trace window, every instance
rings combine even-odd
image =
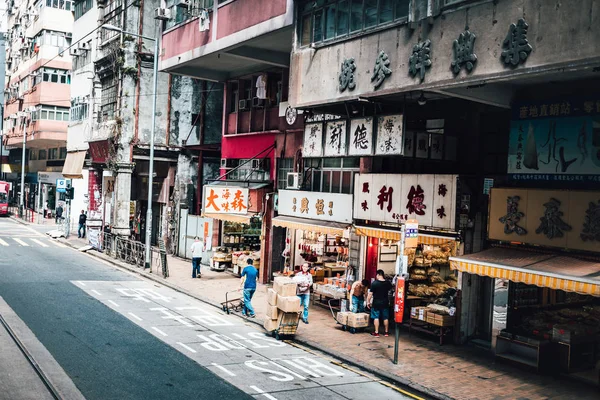
[[[72,38],[67,36],[64,32],[52,31],[47,30],[43,30],[35,36],[32,42],[34,47],[36,44],[37,46],[48,45],[55,46],[63,49],[70,46],[72,42]]]
[[[277,165],[278,168],[277,173],[277,189],[286,189],[287,183],[287,174],[293,172],[293,164],[294,158],[277,158]]]
[[[101,100],[101,107],[99,117],[100,122],[105,121],[111,120],[113,119],[117,104],[117,79],[113,74],[101,80],[102,89]]]
[[[69,109],[63,107],[47,106],[43,105],[40,109],[37,110],[32,113],[33,120],[46,120],[65,121],[69,121]]]
[[[59,150],[59,159],[63,160],[66,159],[67,152],[67,148],[65,147],[61,147]]]
[[[93,0],[79,0],[75,2],[74,7],[74,20],[78,20],[80,18],[91,9],[92,9],[93,5]]]
[[[346,157],[343,158],[305,159],[305,182],[309,190],[314,191],[337,193],[352,193],[354,176],[359,170],[360,162],[360,157]]]
[[[40,151],[39,149],[39,155],[38,159],[41,160],[46,160],[47,158],[47,153],[45,149],[41,149]]]
[[[87,119],[89,115],[89,112],[88,103],[81,103],[73,101],[72,100],[72,105],[70,111],[71,121],[74,122],[81,121]]]
[[[63,10],[70,11],[73,9],[73,2],[68,0],[41,0],[40,2],[36,3],[35,7],[39,9],[46,7],[61,9]]]
[[[80,51],[76,57],[73,57],[73,69],[74,71],[82,68],[87,65],[91,62],[91,50],[80,50]],[[87,42],[87,47],[91,49],[92,44],[91,40]]]
[[[29,150],[29,160],[34,161],[38,159],[37,155],[38,157],[37,151],[33,150]]]
[[[58,159],[58,149],[56,148],[52,148],[48,150],[48,160],[54,160]]]
[[[298,37],[302,46],[343,37],[352,33],[403,20],[408,16],[408,7],[410,0],[312,0],[303,2],[299,7]]]

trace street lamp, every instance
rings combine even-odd
[[[25,179],[26,152],[27,128],[26,113],[22,111],[17,112],[17,117],[23,118],[22,125],[22,132],[23,136],[22,149],[21,172],[21,179],[20,198],[19,217],[23,218],[25,207],[25,188],[24,190]]]
[[[134,33],[125,31],[118,27],[108,24],[104,24],[100,26],[104,29],[121,33],[144,39],[155,41],[154,51],[153,80],[152,109],[152,116],[150,140],[150,156],[149,165],[148,188],[148,200],[146,220],[145,245],[145,268],[151,268],[151,243],[152,217],[153,178],[154,172],[154,139],[156,123],[157,88],[159,47],[160,37],[160,28],[156,38],[149,37]]]

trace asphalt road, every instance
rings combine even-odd
[[[275,400],[320,398],[325,399],[403,399],[414,398],[382,384],[376,379],[359,371],[345,368],[320,356],[268,337],[253,325],[169,288],[147,281],[64,246],[41,233],[49,228],[24,226],[8,219],[0,219],[0,295],[46,348],[87,399],[238,399],[251,398]]]

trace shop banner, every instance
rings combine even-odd
[[[555,247],[566,249],[600,252],[600,192],[572,191],[560,191],[529,189],[505,188],[491,188],[490,211],[488,231],[489,239],[510,242],[516,242]]]
[[[398,277],[396,284],[394,309],[395,315],[395,323],[403,323],[403,318],[405,306],[405,278]]]
[[[355,179],[354,202],[354,219],[383,222],[400,223],[413,218],[421,226],[455,230],[455,218],[457,187],[457,175],[397,174],[358,174]]]
[[[57,180],[62,179],[63,179],[63,177],[62,173],[58,172],[38,172],[38,176],[37,178],[39,183],[41,183],[55,185]]]
[[[600,94],[594,98],[520,104],[513,109],[509,143],[508,170],[509,178],[517,180],[571,181],[600,182]]]
[[[250,189],[232,186],[204,186],[203,193],[203,213],[220,214],[247,214],[249,205],[249,190]]]
[[[403,114],[397,115],[381,116],[378,118],[377,135],[377,140],[375,150],[376,155],[402,155],[404,150],[403,137]]]
[[[303,146],[303,157],[321,157],[323,153],[323,124],[319,122],[315,123],[306,124],[305,128]]]
[[[352,195],[348,194],[342,194],[318,192],[312,192],[289,190],[279,190],[278,214],[310,219],[347,223],[352,223]]]

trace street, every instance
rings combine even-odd
[[[147,281],[60,244],[42,233],[49,228],[24,226],[8,219],[0,219],[0,296],[30,329],[63,369],[86,399],[231,398],[302,399],[306,398],[355,399],[370,397],[381,399],[420,398],[406,395],[353,368],[348,368],[314,353],[267,336],[254,325],[181,293],[153,282]]]

